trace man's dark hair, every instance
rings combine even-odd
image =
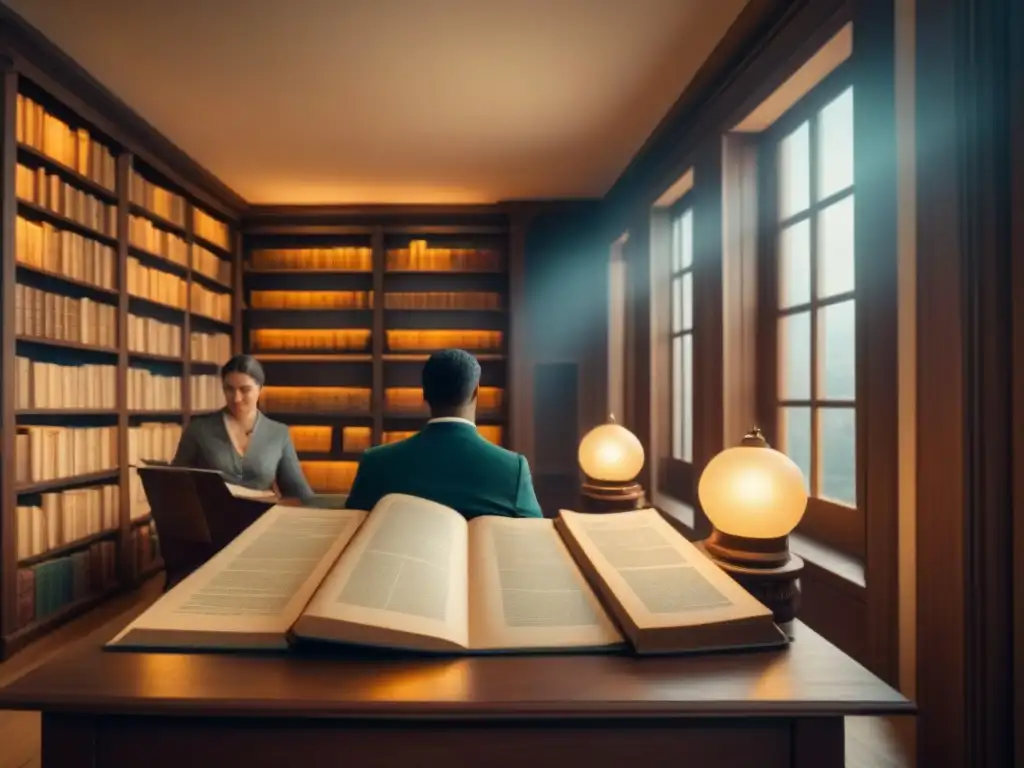
[[[469,402],[480,380],[481,370],[479,363],[473,355],[461,349],[447,349],[433,353],[424,365],[422,372],[422,384],[424,399],[434,409],[458,408]]]
[[[232,373],[239,373],[247,375],[253,379],[261,388],[265,382],[265,373],[263,367],[253,356],[245,354],[241,354],[233,357],[225,363],[221,369],[221,376],[222,380]]]

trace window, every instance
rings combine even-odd
[[[769,427],[769,439],[801,468],[808,483],[810,501],[804,531],[852,553],[863,554],[863,519],[856,514],[858,505],[857,330],[857,294],[854,240],[853,86],[832,78],[785,115],[767,137],[764,158],[766,260],[763,273],[762,314],[762,390],[766,395],[761,417]]]
[[[692,207],[687,206],[683,205],[674,210],[671,217],[670,251],[671,255],[670,277],[671,315],[670,335],[671,405],[671,458],[690,464],[693,460],[693,214]]]

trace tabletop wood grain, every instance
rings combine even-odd
[[[144,653],[106,650],[94,643],[60,656],[0,689],[0,708],[64,712],[225,716],[388,718],[554,718],[651,717],[894,714],[914,712],[911,702],[804,625],[796,626],[794,643],[785,650],[648,658],[620,655],[534,655],[443,658],[318,649],[293,654],[255,655],[196,653]]]

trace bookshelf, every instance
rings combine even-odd
[[[193,414],[221,407],[217,368],[238,348],[240,241],[237,211],[211,202],[150,154],[136,148],[98,115],[43,77],[46,88],[9,67],[3,74],[3,130],[0,178],[2,249],[0,256],[0,457],[0,649],[3,657],[123,589],[134,586],[160,569],[159,546],[137,478],[129,465],[141,458],[170,459],[183,427]]]
[[[508,445],[509,256],[509,228],[505,216],[492,211],[483,222],[435,214],[404,215],[394,210],[381,217],[348,211],[337,214],[344,222],[308,224],[304,213],[248,217],[244,226],[243,347],[262,362],[268,376],[261,407],[270,416],[288,424],[307,479],[316,492],[343,493],[350,488],[361,453],[369,447],[401,439],[418,430],[428,419],[421,397],[419,373],[431,351],[455,345],[476,353],[483,369],[478,417],[481,434],[499,445]]]

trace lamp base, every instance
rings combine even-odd
[[[605,513],[627,511],[641,509],[647,506],[645,494],[641,485],[637,483],[610,483],[592,480],[588,479],[581,487],[581,511],[591,513]]]
[[[801,593],[799,579],[805,566],[803,560],[796,555],[788,554],[785,563],[766,566],[726,559],[714,551],[713,534],[709,539],[697,545],[710,559],[738,583],[756,599],[772,611],[774,620],[777,624],[787,624],[795,619],[800,606]]]

